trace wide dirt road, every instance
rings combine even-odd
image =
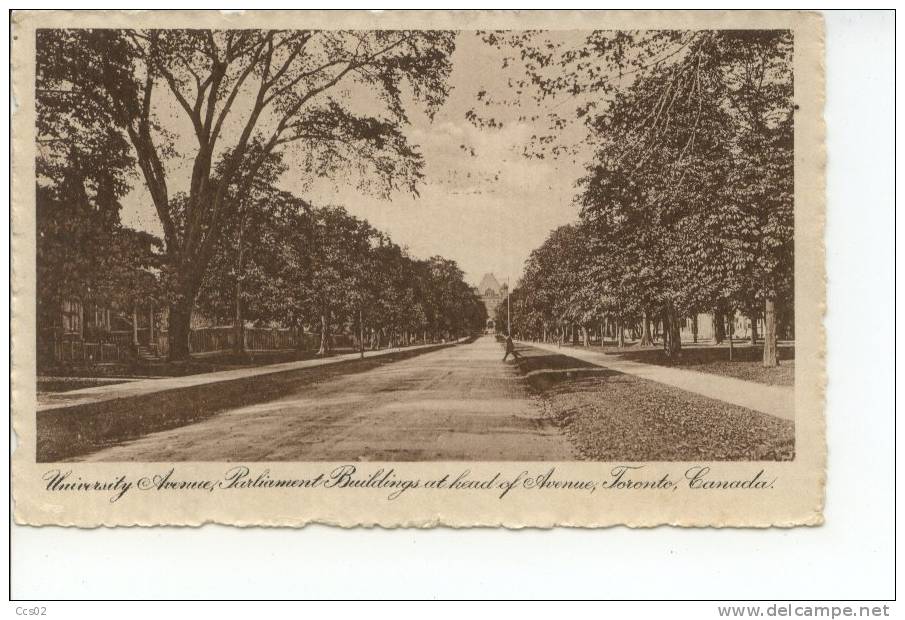
[[[106,461],[295,461],[318,460],[344,461],[467,460],[574,460],[569,442],[541,413],[513,364],[500,362],[503,350],[489,335],[474,342],[420,355],[371,370],[305,386],[277,400],[221,412],[204,421],[151,435],[85,456],[81,460]]]

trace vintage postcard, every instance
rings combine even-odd
[[[820,15],[800,12],[60,12],[17,12],[13,17],[12,289],[13,499],[17,523],[79,526],[182,525],[302,526],[309,523],[394,527],[796,526],[822,524],[825,480],[824,387],[824,34]]]

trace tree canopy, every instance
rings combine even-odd
[[[40,137],[69,139],[85,127],[98,127],[120,147],[127,143],[131,149],[117,151],[137,162],[163,230],[166,269],[170,275],[170,357],[179,358],[188,355],[188,326],[193,304],[222,234],[271,154],[291,146],[300,151],[294,159],[306,163],[302,175],[330,177],[345,171],[355,172],[362,186],[384,195],[401,188],[414,192],[421,178],[422,158],[416,147],[409,144],[400,128],[407,123],[406,106],[411,99],[432,113],[445,98],[455,34],[447,31],[205,30],[131,30],[38,30],[37,97]],[[186,157],[191,166],[184,195],[172,192],[175,159]],[[363,97],[370,103],[366,112],[354,103]]]
[[[556,231],[528,262],[523,283],[527,299],[548,300],[545,318],[566,319],[559,307],[568,299],[573,321],[592,313],[620,320],[653,316],[663,319],[666,350],[672,355],[680,351],[677,320],[703,312],[730,313],[738,309],[755,319],[766,317],[765,364],[775,364],[775,304],[791,309],[793,262],[793,141],[792,34],[787,31],[601,31],[589,33],[577,47],[551,41],[540,33],[484,33],[486,43],[514,52],[505,62],[521,61],[526,77],[515,85],[515,96],[530,102],[559,100],[572,106],[548,105],[550,134],[532,136],[533,151],[554,156],[569,147],[557,139],[565,125],[579,119],[586,131],[582,143],[593,152],[577,191],[581,234],[567,246],[581,264],[570,268],[561,246],[563,229]],[[557,261],[542,260],[549,252],[561,256]]]

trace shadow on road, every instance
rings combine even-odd
[[[37,462],[51,462],[73,458],[150,434],[194,423],[228,409],[252,405],[280,398],[306,384],[325,381],[338,376],[364,372],[429,352],[448,345],[396,352],[377,357],[339,362],[327,365],[165,391],[132,398],[106,401],[37,412]]]
[[[545,413],[570,441],[581,458],[596,461],[681,461],[704,460],[749,461],[780,461],[793,459],[795,452],[795,431],[793,422],[726,403],[649,380],[599,367],[568,356],[569,349],[564,346],[562,355],[520,344],[516,346],[520,357],[516,363],[531,389],[539,398]]]
[[[620,373],[580,360],[561,354],[554,354],[547,351],[520,344],[516,344],[516,350],[519,355],[515,363],[533,391],[541,393],[563,382],[589,376],[602,377],[614,376]]]

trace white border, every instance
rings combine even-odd
[[[12,596],[35,598],[147,597],[194,598],[200,597],[437,598],[485,597],[706,598],[876,599],[894,596],[893,571],[893,359],[895,322],[892,312],[894,214],[893,169],[892,15],[881,13],[827,13],[827,53],[828,208],[827,219],[828,287],[827,337],[829,478],[825,526],[771,531],[733,530],[628,529],[530,531],[472,530],[342,530],[319,526],[296,530],[235,529],[226,527],[89,530],[14,527],[12,538]]]

